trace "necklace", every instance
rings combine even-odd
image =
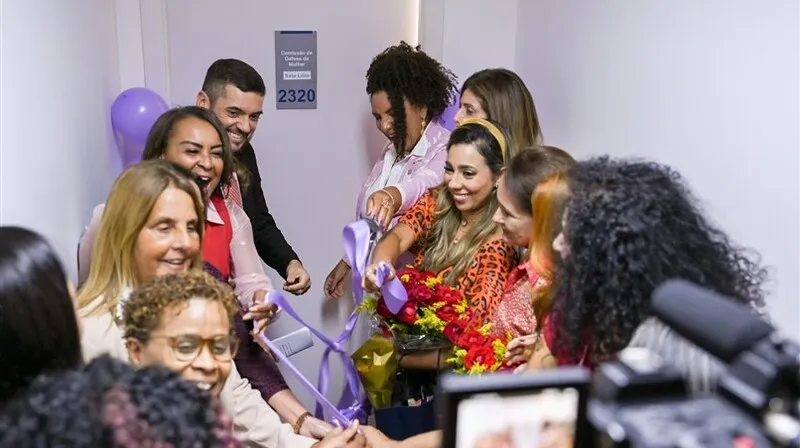
[[[456,245],[464,235],[465,234],[467,229],[466,229],[469,223],[466,219],[462,219],[462,220],[458,229],[457,230],[454,238],[451,245]]]

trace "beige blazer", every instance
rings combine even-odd
[[[225,383],[220,395],[220,399],[224,408],[233,419],[235,436],[251,447],[280,448],[308,448],[317,441],[296,434],[290,425],[282,422],[277,414],[262,398],[259,392],[253,389],[248,381],[242,378],[233,363],[231,372]],[[129,362],[122,331],[116,324],[109,312],[87,316],[79,311],[79,319],[82,329],[82,348],[85,362],[106,352],[117,359]]]

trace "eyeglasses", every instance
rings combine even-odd
[[[192,362],[199,357],[202,352],[204,346],[208,346],[209,352],[217,361],[228,362],[234,358],[237,352],[239,344],[239,339],[231,335],[222,335],[211,338],[203,338],[196,335],[187,334],[185,335],[170,336],[160,335],[152,335],[151,339],[161,338],[166,339],[173,350],[178,361],[187,363]]]

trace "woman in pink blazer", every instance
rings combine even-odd
[[[449,105],[457,88],[455,76],[437,61],[418,49],[402,41],[399,45],[390,47],[375,57],[367,71],[367,88],[377,128],[388,138],[389,142],[362,187],[356,203],[356,218],[367,216],[373,218],[387,229],[428,190],[442,183],[446,156],[446,145],[450,132],[437,121]],[[327,298],[340,298],[343,294],[343,283],[351,268],[344,260],[340,260],[327,277],[323,288]]]

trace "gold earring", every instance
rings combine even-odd
[[[424,116],[421,120],[421,137],[424,136],[426,123],[425,120]]]

